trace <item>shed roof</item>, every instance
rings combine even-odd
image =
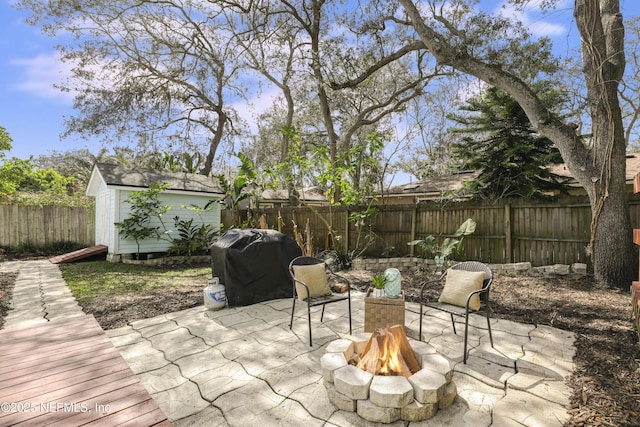
[[[95,163],[87,188],[86,195],[95,196],[101,181],[109,187],[146,188],[155,183],[163,183],[168,184],[167,191],[193,192],[196,193],[223,195],[224,193],[217,184],[210,177],[198,174],[149,169],[139,168],[132,168],[116,165],[104,163]]]

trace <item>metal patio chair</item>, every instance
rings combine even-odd
[[[466,364],[468,356],[467,349],[469,318],[469,312],[484,311],[486,317],[491,347],[494,347],[490,320],[491,308],[489,295],[493,277],[493,272],[486,264],[475,261],[466,261],[453,266],[443,273],[440,278],[434,281],[424,282],[420,288],[420,313],[419,340],[423,339],[422,333],[423,317],[423,307],[427,307],[439,310],[450,314],[454,333],[457,334],[454,318],[454,316],[465,317],[464,352],[463,362]],[[479,279],[483,282],[473,290],[467,291],[467,289],[475,287],[468,283],[459,283],[457,284],[452,281],[446,282],[447,276],[451,271],[460,271],[484,273],[484,279]],[[428,284],[441,281],[445,281],[445,287],[438,302],[424,301],[424,289]],[[458,293],[459,298],[455,301],[451,300],[449,291],[453,291]],[[443,298],[446,289],[447,291],[447,298]],[[458,289],[454,288],[458,285]]]
[[[305,256],[301,256],[292,260],[289,265],[289,271],[293,280],[293,302],[291,314],[290,329],[292,328],[296,303],[298,299],[302,304],[306,302],[309,333],[309,343],[312,347],[311,307],[322,305],[322,311],[320,320],[323,321],[325,306],[328,304],[347,300],[349,321],[349,333],[352,333],[351,301],[350,296],[350,284],[348,280],[342,276],[333,272],[329,265],[322,260],[314,257]],[[332,278],[346,284],[346,292],[342,293],[335,293],[330,289],[328,278]]]

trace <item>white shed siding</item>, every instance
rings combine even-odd
[[[119,218],[119,208],[120,192],[118,189],[110,188],[109,193],[109,252],[115,254],[119,253],[119,241],[118,230],[114,223],[119,221],[118,216]]]
[[[96,195],[96,219],[95,240],[95,244],[100,245],[105,245],[109,246],[112,223],[110,215],[110,192],[104,183],[101,183],[100,187]]]
[[[171,206],[170,210],[163,215],[162,222],[158,218],[153,218],[150,227],[160,226],[160,232],[164,232],[165,228],[176,236],[174,217],[178,216],[182,220],[194,219],[194,224],[200,224],[201,220],[218,228],[220,224],[220,209],[217,203],[210,210],[197,213],[188,208],[192,205],[202,208],[214,198],[210,196],[205,196],[181,193],[181,194],[163,193],[159,195],[159,199],[164,205]],[[148,238],[140,241],[140,253],[167,251],[171,245],[169,237],[165,239]],[[129,197],[130,191],[120,190],[117,201],[111,205],[115,207],[114,217],[120,222],[129,216],[130,205],[124,201]],[[122,239],[119,235],[119,230],[115,226],[115,235],[117,239],[117,246],[114,252],[120,254],[136,253],[138,249],[134,239]]]

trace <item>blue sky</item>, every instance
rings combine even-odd
[[[10,1],[0,0],[0,72],[2,76],[0,80],[0,126],[5,127],[14,140],[13,149],[9,155],[27,159],[30,155],[44,154],[52,149],[67,150],[75,147],[68,141],[62,142],[59,137],[62,130],[62,116],[70,111],[72,100],[51,87],[52,82],[60,79],[61,65],[55,60],[54,41],[39,33],[38,29],[30,27],[24,23],[24,15],[11,8]],[[83,142],[79,147],[85,146]]]
[[[0,94],[0,126],[4,126],[13,138],[13,149],[8,155],[25,159],[32,155],[46,154],[53,150],[65,151],[87,147],[96,154],[100,147],[99,143],[72,137],[61,140],[60,135],[63,130],[63,117],[73,113],[71,96],[60,92],[52,87],[54,83],[62,80],[67,72],[64,65],[59,62],[54,47],[57,42],[41,34],[39,29],[31,27],[24,23],[25,14],[10,7],[13,0],[0,0]],[[577,31],[573,25],[572,8],[573,0],[565,0],[566,6],[548,16],[540,17],[532,7],[522,19],[533,32],[539,35],[550,35],[559,53],[565,51],[575,43]],[[622,0],[623,15],[627,18],[640,15],[640,0]],[[496,10],[502,2],[495,0],[486,0],[482,2],[487,11]]]

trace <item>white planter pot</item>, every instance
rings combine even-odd
[[[385,290],[383,289],[374,288],[372,294],[373,297],[376,298],[381,298],[385,297]]]

